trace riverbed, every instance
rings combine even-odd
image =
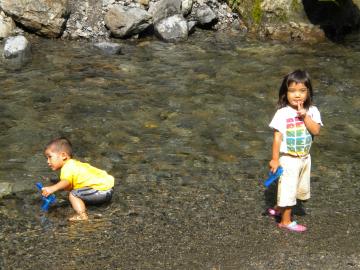
[[[0,200],[0,269],[7,269],[243,269],[360,269],[359,153],[360,125],[360,37],[352,36],[342,43],[307,44],[260,42],[233,34],[198,31],[184,43],[170,44],[150,39],[122,42],[122,54],[113,56],[103,55],[89,43],[39,39],[33,40],[33,57],[31,63],[16,72],[0,67],[1,90],[0,109],[0,182],[14,183],[14,193]],[[324,126],[312,147],[312,198],[295,210],[295,219],[309,227],[305,234],[297,234],[278,229],[275,221],[263,213],[274,201],[274,187],[266,191],[261,182],[266,178],[271,151],[272,131],[267,127],[276,109],[278,90],[283,76],[297,68],[306,68],[313,79],[315,102],[321,112]],[[46,214],[40,212],[40,198],[34,184],[44,176],[55,176],[47,167],[43,152],[45,144],[56,136],[66,136],[73,142],[76,158],[108,171],[116,178],[115,195],[111,204],[89,208],[90,222],[72,224],[66,220],[72,213],[64,193],[57,193],[58,203]]]

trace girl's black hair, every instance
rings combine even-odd
[[[291,83],[302,83],[306,86],[308,90],[308,94],[307,98],[304,103],[304,108],[308,109],[312,104],[313,102],[313,90],[310,77],[308,73],[304,70],[296,70],[286,75],[283,80],[281,86],[279,90],[279,98],[278,103],[277,105],[279,109],[287,106],[288,105],[287,94],[288,88]]]

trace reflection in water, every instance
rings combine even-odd
[[[358,93],[360,82],[359,69],[360,44],[358,36],[341,45],[332,44],[302,45],[253,42],[221,34],[198,32],[188,42],[174,45],[155,41],[123,45],[124,55],[108,56],[100,55],[86,43],[42,40],[35,44],[33,62],[21,71],[12,73],[0,68],[1,81],[0,120],[0,180],[15,183],[15,189],[25,191],[2,201],[0,205],[1,247],[0,269],[209,269],[216,266],[226,269],[287,267],[288,257],[298,258],[290,264],[296,268],[314,265],[327,266],[351,264],[359,267],[359,245],[356,236],[359,232],[359,212],[353,211],[360,202],[358,176],[360,124],[359,119],[360,99]],[[296,68],[306,68],[313,77],[316,103],[322,114],[325,127],[312,148],[314,163],[312,173],[312,199],[303,207],[307,215],[297,217],[311,228],[308,234],[299,237],[285,234],[275,228],[272,220],[261,215],[267,202],[261,182],[267,173],[272,137],[268,124],[275,112],[278,88],[283,75]],[[78,157],[110,172],[117,180],[115,197],[110,205],[90,208],[91,221],[84,223],[68,223],[66,219],[71,213],[70,206],[62,203],[43,216],[38,215],[40,202],[33,186],[40,176],[50,174],[41,150],[51,137],[67,135],[73,142]]]

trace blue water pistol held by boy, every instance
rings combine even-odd
[[[271,171],[269,172],[269,176],[264,182],[264,186],[267,187],[268,187],[274,182],[281,176],[283,172],[283,168],[281,167],[282,166],[278,167],[275,173]]]
[[[56,196],[53,194],[49,195],[51,196],[46,197],[42,195],[41,194],[41,198],[43,202],[41,206],[41,210],[45,212],[47,212],[49,210],[50,206],[54,204],[56,201]],[[38,190],[42,192],[43,184],[39,182],[35,184],[37,185],[35,186],[39,189]]]

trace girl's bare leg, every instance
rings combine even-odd
[[[69,220],[73,221],[80,220],[87,220],[88,218],[86,211],[85,203],[81,199],[76,197],[70,192],[69,197],[70,202],[74,210],[76,211],[77,215],[74,216],[69,219]]]
[[[281,221],[280,223],[284,225],[287,225],[291,223],[291,219],[292,207],[282,207],[280,208],[281,210],[282,215],[281,217]]]

